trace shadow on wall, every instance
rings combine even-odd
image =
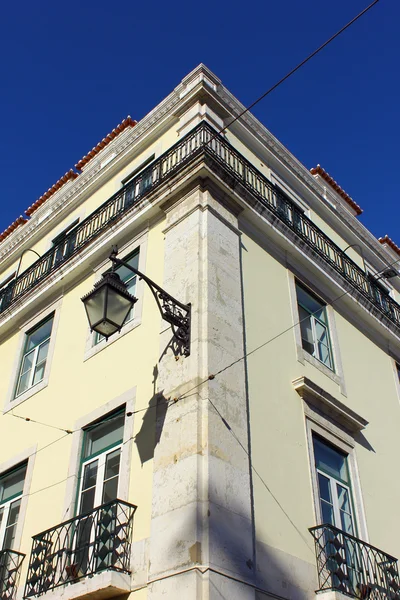
[[[148,406],[144,414],[141,427],[135,438],[135,442],[137,446],[142,465],[149,460],[153,459],[155,449],[160,440],[163,428],[168,407],[168,402],[162,392],[156,392],[156,384],[158,376],[158,368],[157,365],[153,368],[153,395],[149,401]]]

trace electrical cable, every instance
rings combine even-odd
[[[313,554],[314,550],[309,544],[308,541],[290,517],[277,498],[253,464],[250,454],[235,433],[230,425],[215,405],[210,398],[204,399],[200,397],[203,401],[206,400],[210,403],[222,421],[225,426],[239,445],[243,450],[249,459],[249,463],[252,470],[257,476],[263,485],[277,504],[306,545],[311,551]]]
[[[218,135],[222,133],[235,122],[239,119],[273,91],[291,76],[335,39],[352,25],[375,5],[380,0],[374,0],[371,4],[364,9],[356,16],[319,47],[276,83],[246,108],[235,117],[225,126],[218,132]],[[209,143],[215,138],[215,136],[210,138]]]
[[[49,424],[33,419],[32,418],[14,414],[12,410],[11,412],[4,413],[6,414],[4,415],[12,416],[19,419],[23,420],[27,422],[30,422],[42,425],[43,426],[65,432],[67,434],[71,434],[74,432],[73,431],[69,429],[65,429],[54,425]]]
[[[196,390],[208,381],[213,379],[236,364],[240,362],[266,346],[294,328],[299,325],[304,321],[308,319],[310,315],[313,316],[320,310],[315,311],[302,319],[301,319],[258,346],[227,365],[215,373],[209,374],[206,378],[183,394],[173,399],[176,402],[187,397],[191,392]],[[379,279],[379,275],[384,272],[385,272],[388,267],[391,267],[400,262],[400,258],[390,263],[383,269],[375,274],[374,279],[375,280]],[[350,293],[353,290],[348,290],[337,297],[327,304],[327,306],[332,305],[339,300]]]

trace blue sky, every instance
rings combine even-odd
[[[191,69],[203,61],[245,105],[250,103],[366,6],[370,3],[359,0],[249,0],[245,2],[205,0],[201,3],[148,1],[141,3],[122,0],[59,3],[47,0],[34,3],[23,1],[3,5],[0,74],[3,89],[0,97],[2,141],[0,149],[1,191],[0,232],[4,229],[126,116],[139,120],[170,92]],[[397,142],[400,136],[399,110],[400,4],[397,0],[381,0],[365,16],[256,107],[252,112],[309,168],[320,163],[365,211],[360,220],[378,237],[387,234],[400,245]]]

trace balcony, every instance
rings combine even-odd
[[[328,265],[338,273],[360,294],[394,325],[400,330],[400,305],[384,292],[382,287],[372,279],[335,244],[330,238],[299,210],[295,204],[285,196],[229,143],[205,122],[196,127],[127,184],[61,239],[53,247],[9,284],[0,290],[0,314],[57,270],[125,214],[139,204],[152,192],[200,157],[207,163],[208,167],[220,175],[231,188],[239,188],[238,184],[251,196],[252,201],[259,210],[268,210],[296,234],[299,244],[303,243],[314,251]]]
[[[0,550],[0,600],[14,600],[16,593],[20,572],[20,568],[25,555],[8,549]]]
[[[38,596],[65,585],[63,595],[67,598],[97,596],[101,592],[102,599],[130,592],[130,577],[114,577],[114,573],[130,575],[131,545],[135,506],[119,500],[115,500],[94,509],[86,514],[80,515],[33,537],[33,542],[24,594],[24,598]]]
[[[315,541],[319,586],[318,592],[329,591],[335,591],[364,600],[400,600],[400,582],[397,559],[374,547],[330,525],[326,524],[309,529]]]

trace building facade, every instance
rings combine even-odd
[[[387,236],[378,240],[356,219],[362,210],[320,165],[309,171],[249,113],[228,125],[244,108],[206,67],[200,65],[139,123],[128,117],[70,170],[0,236],[0,355],[2,364],[0,434],[0,600],[98,598],[214,600],[308,599],[319,593],[385,600],[399,600],[400,583],[396,556],[400,555],[398,460],[400,456],[400,310],[399,247]],[[118,246],[118,274],[136,300],[120,332],[107,338],[90,330],[81,299],[112,269],[111,247]],[[176,326],[159,314],[172,306],[134,272],[143,273],[190,311],[190,338],[182,340]]]

